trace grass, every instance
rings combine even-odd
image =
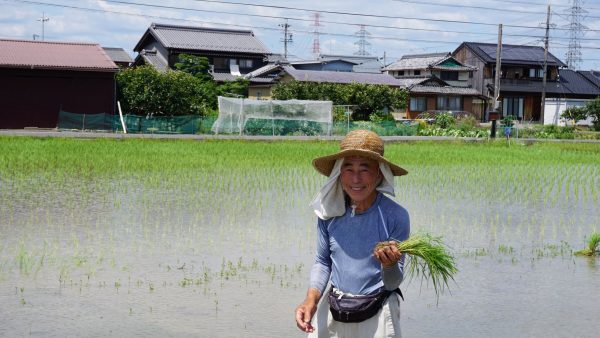
[[[448,283],[458,271],[453,255],[447,249],[443,242],[441,237],[435,237],[428,234],[417,234],[410,236],[407,240],[397,243],[396,246],[401,253],[410,255],[407,265],[404,271],[406,275],[409,279],[421,277],[427,282],[431,282],[434,288],[437,299],[444,288],[448,288]]]
[[[130,257],[179,257],[184,253],[194,256],[204,255],[221,258],[227,243],[241,243],[239,248],[250,260],[262,254],[281,251],[285,253],[308,252],[314,249],[314,218],[306,204],[324,180],[310,165],[312,158],[338,151],[338,142],[314,141],[281,141],[271,142],[227,140],[83,139],[0,137],[0,231],[4,236],[0,241],[0,277],[5,278],[15,272],[34,277],[48,269],[57,269],[56,279],[65,283],[84,274],[93,276],[106,270],[118,270],[125,266],[135,266]],[[510,254],[524,243],[547,243],[589,232],[596,209],[588,207],[600,203],[600,145],[585,143],[537,143],[530,145],[513,144],[509,147],[503,142],[411,142],[386,144],[386,157],[406,168],[410,174],[396,180],[397,198],[410,211],[413,226],[440,235],[455,247],[486,248],[488,241],[518,245],[497,248],[500,253]],[[569,210],[558,217],[546,215],[549,210]],[[271,273],[265,271],[271,281],[280,281]],[[219,260],[211,269],[218,271]],[[234,273],[234,269],[226,267],[225,272]],[[275,222],[283,217],[287,222]]]
[[[575,252],[574,255],[579,256],[591,256],[600,254],[599,246],[600,244],[600,233],[594,233],[589,237],[588,242],[588,247],[579,251]]]

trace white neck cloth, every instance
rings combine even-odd
[[[316,195],[310,205],[318,217],[325,220],[335,217],[342,216],[345,212],[345,208],[344,194],[341,182],[339,178],[341,171],[341,167],[344,159],[341,158],[336,160],[330,175],[326,182]],[[379,162],[379,168],[383,174],[383,178],[376,190],[390,195],[395,197],[394,186],[394,177],[392,171],[386,163]]]

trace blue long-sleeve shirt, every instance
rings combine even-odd
[[[327,220],[318,219],[318,238],[316,259],[311,271],[310,287],[318,289],[322,295],[330,278],[335,287],[343,292],[357,295],[362,294],[370,294],[378,291],[383,287],[389,290],[397,288],[402,280],[403,276],[404,255],[396,266],[382,269],[381,263],[373,256],[373,249],[378,242],[389,240],[403,241],[409,237],[410,229],[410,222],[408,213],[405,209],[383,194],[379,192],[375,201],[371,207],[364,212],[351,215],[351,208],[347,208],[344,215]]]

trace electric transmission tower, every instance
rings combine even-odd
[[[320,51],[319,28],[321,26],[320,21],[320,13],[318,12],[314,12],[312,16],[314,21],[313,20],[312,26],[314,27],[313,32],[313,38],[312,53],[315,57],[316,58],[320,55]]]
[[[582,62],[582,57],[580,39],[584,34],[584,30],[588,28],[581,23],[588,12],[583,7],[584,0],[571,0],[572,4],[571,8],[565,10],[565,11],[569,20],[569,24],[563,27],[569,28],[569,46],[566,55],[566,62],[569,69],[577,70]]]
[[[359,40],[354,45],[358,45],[359,49],[358,51],[353,54],[355,55],[366,56],[371,54],[367,52],[366,47],[371,45],[366,39],[371,34],[367,31],[366,30],[364,25],[360,25],[360,30],[354,34],[359,37]]]

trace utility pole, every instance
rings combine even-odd
[[[496,54],[496,67],[495,72],[494,87],[493,108],[491,114],[488,111],[488,119],[491,120],[491,138],[496,138],[496,129],[497,119],[499,118],[500,114],[498,110],[499,108],[500,84],[501,66],[502,42],[502,24],[499,24],[498,29],[498,38]]]
[[[288,51],[288,43],[292,43],[292,34],[288,33],[288,29],[290,26],[288,23],[288,19],[286,19],[284,24],[280,24],[279,26],[283,28],[284,32],[284,38],[280,41],[284,42],[284,58],[287,59]]]
[[[48,17],[45,17],[45,13],[43,11],[43,14],[41,18],[36,21],[41,21],[42,27],[42,41],[46,40],[45,39],[44,24],[44,23],[50,20],[49,19]]]
[[[496,68],[494,86],[494,95],[493,110],[497,111],[499,108],[500,85],[501,65],[502,43],[502,39],[503,25],[499,23],[498,30],[498,39],[496,55]]]
[[[542,86],[541,107],[540,120],[543,126],[544,123],[545,103],[546,94],[547,72],[547,65],[548,51],[549,39],[550,17],[550,12],[551,8],[549,4],[548,7],[547,12],[546,29],[544,41],[544,54],[543,73]]]
[[[316,57],[314,58],[318,58],[321,53],[320,49],[319,30],[320,25],[321,27],[320,18],[320,13],[318,12],[314,12],[313,14],[313,18],[314,20],[312,25],[314,26],[313,35],[313,39],[312,54]]]

